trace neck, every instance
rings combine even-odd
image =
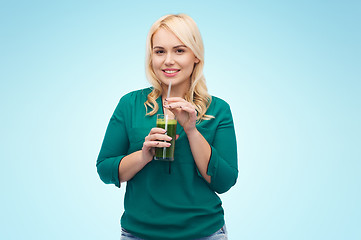
[[[170,97],[179,97],[184,98],[187,92],[188,92],[190,87],[189,84],[177,85],[173,85],[172,83],[171,90],[169,96]],[[164,100],[167,96],[168,92],[168,85],[162,85],[163,92],[162,97]]]

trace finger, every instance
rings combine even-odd
[[[193,105],[185,100],[185,99],[175,97],[173,98],[168,98],[171,100],[165,100],[163,105],[164,107],[169,106],[172,108],[176,108],[180,106],[191,106]]]
[[[184,98],[178,97],[168,97],[170,98],[166,98],[165,101],[170,103],[173,102],[187,102]]]
[[[169,103],[163,106],[166,108],[171,109],[173,109],[187,107],[187,103],[185,102],[175,102],[173,103]]]
[[[197,113],[197,112],[194,107],[190,107],[184,106],[186,107],[182,107],[182,110],[187,111],[185,112],[189,112],[187,113],[194,115],[192,114],[196,115]]]
[[[154,127],[156,128],[152,128],[149,134],[149,135],[156,134],[165,134],[166,132],[166,130],[162,128]]]
[[[172,145],[168,142],[154,141],[148,141],[143,143],[143,147],[147,148],[148,149],[157,147],[160,148],[165,147],[169,147]]]
[[[180,111],[184,111],[188,113],[191,116],[197,116],[197,112],[195,108],[192,106],[187,106],[178,103],[172,104],[164,107],[167,108],[177,116],[180,112]]]
[[[145,141],[171,141],[172,139],[173,138],[169,136],[164,134],[151,134],[153,135],[148,135],[145,139]]]

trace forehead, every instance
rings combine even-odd
[[[172,32],[164,28],[160,28],[154,33],[152,39],[153,47],[157,46],[166,47],[171,47],[183,44],[176,35]]]

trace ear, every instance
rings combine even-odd
[[[199,63],[201,61],[196,57],[194,62],[197,63]]]

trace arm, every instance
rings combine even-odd
[[[229,106],[216,117],[221,118],[217,128],[213,142],[210,145],[200,132],[196,129],[187,134],[193,156],[199,173],[209,184],[212,189],[218,193],[223,193],[229,190],[236,182],[238,176],[237,157],[237,149],[235,133],[231,112]]]
[[[211,177],[207,174],[207,170],[209,161],[211,154],[211,149],[207,141],[197,129],[196,126],[197,117],[197,113],[194,106],[182,98],[176,97],[166,99],[164,107],[170,110],[176,117],[178,122],[183,128],[187,136],[190,146],[193,157],[199,171],[205,180],[209,183],[211,182]]]
[[[103,182],[107,184],[114,184],[118,187],[120,187],[120,183],[127,181],[134,177],[146,164],[152,160],[155,152],[154,147],[168,147],[171,145],[163,141],[169,141],[169,136],[165,135],[165,129],[153,128],[145,139],[142,150],[141,150],[128,154],[129,144],[130,144],[127,132],[128,125],[130,120],[127,120],[127,116],[131,116],[131,107],[129,103],[132,100],[127,100],[129,95],[125,95],[120,101],[110,120],[96,164],[98,173]]]
[[[120,187],[119,174],[118,170],[121,162],[124,157],[125,157],[129,147],[129,143],[127,131],[126,120],[125,116],[128,110],[127,102],[127,94],[119,101],[118,105],[113,114],[109,122],[105,135],[97,161],[96,165],[98,174],[103,182],[107,184],[114,184],[118,187]]]
[[[196,112],[194,107],[188,102],[180,98],[168,98],[166,101],[165,108],[167,108],[175,114],[179,123],[183,126],[183,128],[187,135],[194,160],[196,164],[198,172],[205,180],[213,190],[219,193],[223,193],[229,190],[236,182],[238,176],[237,157],[237,149],[235,133],[232,115],[229,105],[223,101],[219,102],[218,110],[215,116],[218,122],[213,141],[210,145],[197,129],[195,125],[196,121]]]
[[[152,128],[148,136],[146,137],[141,150],[134,152],[124,157],[121,162],[119,166],[119,181],[124,182],[129,180],[135,176],[140,170],[144,168],[145,165],[152,161],[155,154],[155,146],[162,147],[169,147],[170,143],[163,141],[170,141],[172,137],[165,135],[166,130],[159,128]]]
[[[215,117],[219,119],[219,123],[216,130],[215,134],[214,139],[210,146],[211,148],[211,155],[208,166],[207,174],[211,176],[211,180],[210,187],[218,193],[223,193],[229,190],[236,182],[238,176],[237,151],[237,146],[234,126],[231,111],[229,105],[224,102],[225,106],[222,106],[222,111],[218,113]]]
[[[192,131],[187,133],[187,135],[190,146],[194,160],[200,173],[205,180],[209,183],[211,183],[211,176],[207,174],[207,171],[211,154],[211,148],[207,141],[206,140],[199,131],[195,128]]]

